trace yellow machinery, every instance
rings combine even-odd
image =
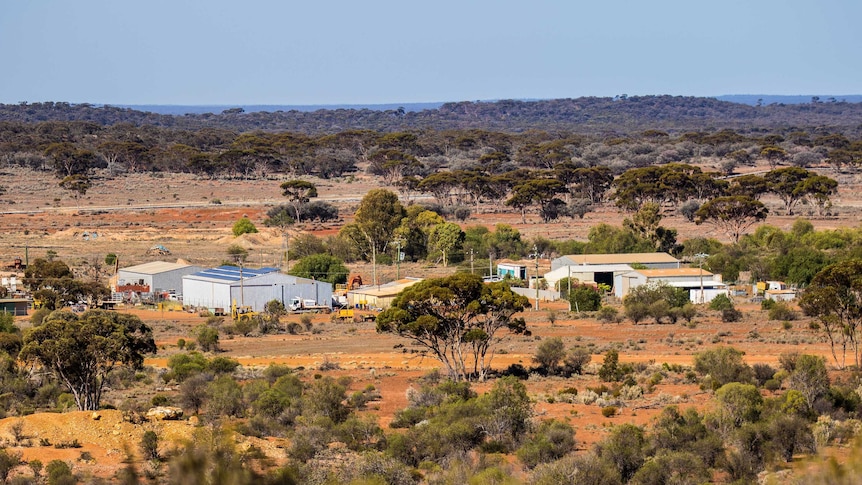
[[[231,306],[231,317],[235,320],[248,320],[253,318],[259,315],[259,313],[253,311],[251,306],[237,306],[235,299]]]

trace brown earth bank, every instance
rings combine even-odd
[[[122,266],[160,259],[182,259],[201,265],[220,264],[230,244],[240,244],[250,250],[250,261],[260,265],[281,265],[281,236],[261,224],[267,210],[282,202],[278,180],[246,181],[205,180],[185,174],[157,176],[139,174],[99,182],[76,207],[57,186],[51,175],[8,168],[0,174],[0,186],[18,187],[5,195],[1,205],[4,231],[0,232],[0,262],[19,257],[44,257],[50,250],[73,266],[87,261],[96,266],[108,252],[118,253]],[[770,321],[760,307],[740,298],[736,305],[745,314],[741,322],[723,323],[717,313],[701,308],[692,325],[601,323],[588,315],[569,314],[561,303],[539,302],[539,309],[523,313],[532,335],[507,337],[497,348],[492,367],[499,372],[516,363],[530,369],[537,346],[546,338],[560,337],[567,347],[587,346],[594,356],[585,374],[567,379],[532,374],[526,383],[538,419],[559,418],[574,426],[579,450],[587,450],[619,423],[649,424],[666,404],[710,409],[713,396],[685,378],[683,372],[672,372],[640,398],[625,402],[616,416],[604,417],[600,406],[566,402],[558,391],[601,386],[596,372],[607,349],[618,348],[621,362],[639,363],[642,377],[662,370],[662,364],[690,367],[695,353],[719,346],[731,346],[745,352],[745,362],[777,365],[780,354],[794,352],[822,355],[831,363],[830,346],[805,318],[790,322]],[[351,377],[350,393],[373,385],[381,397],[362,412],[376,415],[385,430],[396,412],[408,405],[407,390],[440,364],[404,339],[377,333],[373,324],[334,323],[328,315],[313,316],[313,332],[247,337],[222,337],[220,355],[234,358],[242,365],[240,376],[254,376],[272,362],[296,368],[303,379],[312,380],[316,374]],[[122,420],[122,411],[103,410],[98,421],[88,412],[40,413],[0,420],[0,440],[27,459],[39,458],[44,464],[56,457],[71,463],[76,471],[109,479],[123,466],[129,449],[136,457],[142,433],[158,429],[167,442],[188,439],[200,425],[183,421],[134,424]],[[152,385],[107,391],[103,403],[120,408],[131,399],[147,403],[155,394],[176,394],[176,389],[158,379],[171,355],[181,352],[177,342],[206,319],[193,313],[119,308],[139,316],[153,328],[160,351],[145,362],[154,377]],[[489,206],[473,213],[466,225],[509,223],[527,237],[541,236],[553,239],[585,238],[591,226],[601,222],[619,224],[624,216],[609,204],[579,219],[543,224],[530,214],[525,224],[519,216]],[[373,179],[360,176],[350,180],[319,182],[320,197],[337,205],[344,216],[339,223],[298,226],[291,231],[330,235],[351,218],[352,211],[367,189],[377,186]],[[834,201],[837,217],[811,219],[817,229],[857,226],[861,203],[859,176],[847,174]],[[725,238],[708,226],[696,226],[670,211],[661,224],[679,229],[680,239],[698,236]],[[425,263],[402,265],[401,274],[424,276],[450,274],[454,269]],[[285,459],[284,441],[237,438],[257,446],[276,461]],[[262,232],[234,238],[231,224],[244,215],[252,219]],[[796,216],[771,215],[766,223],[789,230]],[[156,243],[170,248],[170,257],[145,254]],[[395,267],[380,266],[381,281],[395,279]],[[24,441],[14,439],[11,428],[22,422]],[[366,276],[372,272],[369,265],[357,264],[350,269]],[[55,448],[56,444],[77,440],[82,448]],[[490,389],[491,381],[474,385],[479,392]],[[101,277],[110,276],[111,268],[101,268]],[[17,319],[22,328],[30,325],[25,318]],[[19,467],[15,473],[28,474],[26,467]],[[299,322],[298,315],[284,319]],[[765,201],[777,208],[777,201]]]

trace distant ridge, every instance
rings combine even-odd
[[[308,113],[323,110],[354,110],[393,111],[401,108],[406,112],[418,112],[439,109],[445,102],[425,102],[421,103],[348,104],[281,105],[247,105],[241,104],[227,105],[129,105],[121,104],[112,106],[144,112],[175,116],[207,114],[220,114],[226,111],[242,109],[244,113],[263,113],[289,112],[293,111]],[[733,94],[712,97],[713,99],[752,106],[778,104],[802,104],[811,103],[814,98],[821,103],[837,102],[862,103],[862,95],[778,95],[756,94]],[[524,102],[551,101],[549,100],[531,98],[515,100]],[[482,102],[493,102],[497,100],[486,100]]]
[[[443,102],[430,102],[428,103],[404,103],[370,104],[317,105],[109,105],[118,107],[132,109],[138,111],[169,115],[180,116],[188,114],[203,114],[207,113],[218,114],[228,110],[235,110],[239,108],[248,113],[263,112],[288,112],[292,111],[305,112],[313,112],[321,110],[337,110],[341,109],[356,110],[388,111],[403,108],[405,112],[416,112],[431,109],[436,109],[443,105]]]
[[[812,99],[822,103],[839,102],[857,103],[862,102],[862,95],[777,95],[755,94],[737,94],[735,95],[724,95],[715,97],[719,100],[750,105],[752,106],[778,104],[801,104],[812,103]]]
[[[175,106],[170,108],[182,115],[155,113],[156,106],[123,107],[112,105],[72,104],[64,102],[22,103],[11,105],[0,104],[0,121],[35,123],[49,121],[72,121],[109,125],[125,123],[193,130],[218,128],[237,132],[258,131],[282,131],[312,134],[365,130],[388,132],[412,130],[470,130],[499,131],[516,133],[531,130],[578,133],[601,133],[609,136],[653,130],[665,131],[670,134],[701,130],[792,129],[796,131],[824,127],[854,135],[862,129],[862,103],[820,97],[799,103],[767,102],[773,99],[806,99],[802,96],[792,98],[749,96],[755,105],[721,100],[714,97],[658,96],[621,96],[612,97],[586,97],[549,100],[510,100],[433,103],[396,103],[372,105],[316,106],[287,106],[269,105],[200,107],[205,112],[189,113],[190,107]]]

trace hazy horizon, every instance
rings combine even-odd
[[[294,106],[369,105],[505,99],[549,99],[669,93],[682,96],[718,97],[725,93],[773,93],[777,95],[862,92],[862,65],[854,61],[862,36],[854,21],[862,16],[862,2],[830,0],[814,3],[798,0],[728,1],[720,4],[670,0],[647,3],[612,0],[605,2],[540,1],[529,4],[510,0],[408,4],[392,0],[308,2],[295,3],[258,0],[241,4],[224,0],[117,2],[111,0],[4,2],[0,10],[0,62],[5,71],[0,80],[0,103],[51,101],[121,105],[283,105]]]

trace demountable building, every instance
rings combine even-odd
[[[183,276],[201,271],[203,267],[182,263],[176,263],[160,261],[155,261],[119,269],[116,282],[113,289],[114,293],[121,293],[129,297],[134,296],[140,298],[150,298],[154,295],[163,292],[181,296],[183,292],[182,281]]]

